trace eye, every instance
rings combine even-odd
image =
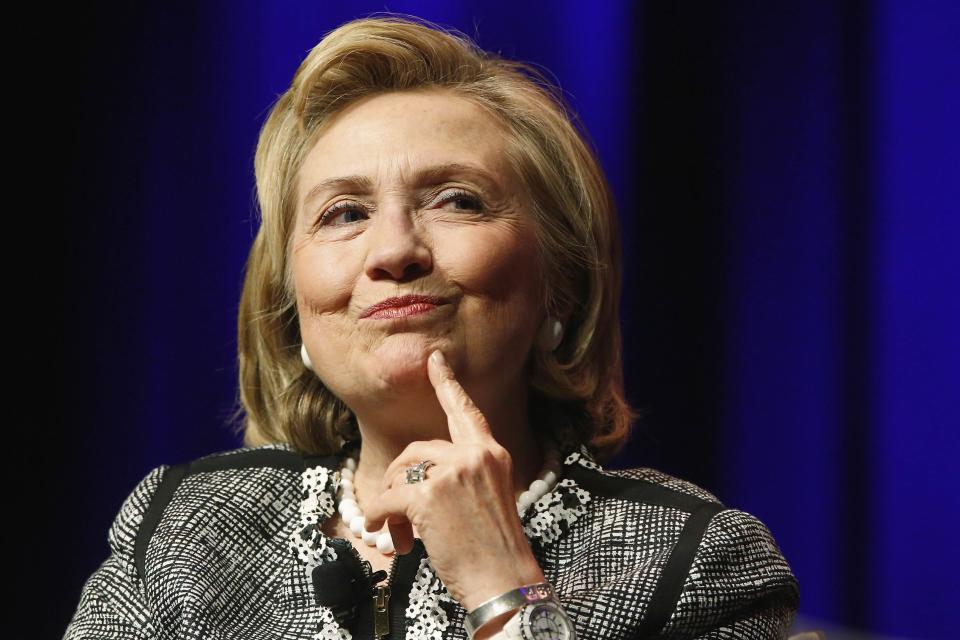
[[[329,224],[331,220],[342,215],[352,213],[359,213],[366,215],[366,211],[363,207],[356,203],[348,201],[341,201],[333,205],[324,212],[318,220],[315,226],[318,227]],[[346,223],[354,222],[357,220],[353,220]],[[341,225],[332,225],[336,227]]]
[[[320,217],[315,224],[315,229],[324,226],[345,226],[358,221],[363,218],[348,219],[350,215],[356,213],[364,217],[369,214],[365,207],[352,201],[341,201],[328,208]],[[484,206],[481,200],[469,192],[461,189],[451,189],[443,195],[440,202],[444,204],[452,202],[456,204],[456,209],[464,211],[475,211],[479,212],[484,210]],[[342,217],[346,220],[337,224],[332,221]]]
[[[465,206],[458,206],[457,209],[466,210],[483,211],[483,204],[481,200],[467,191],[456,189],[449,191],[442,199],[443,203],[454,202]]]

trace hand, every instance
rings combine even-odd
[[[383,493],[365,507],[366,525],[369,531],[377,531],[387,521],[397,553],[406,554],[412,549],[414,526],[424,543],[434,568],[452,596],[469,612],[488,599],[523,585],[544,581],[543,574],[533,555],[519,519],[514,496],[512,459],[508,451],[494,439],[487,421],[459,383],[440,352],[436,350],[428,359],[428,375],[448,420],[450,440],[415,441],[409,444],[387,469],[383,481]],[[432,460],[437,466],[430,467],[423,483],[406,484],[405,469],[423,460]]]

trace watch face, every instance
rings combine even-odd
[[[561,609],[550,603],[541,603],[530,607],[525,613],[523,623],[524,637],[528,637],[532,640],[573,640],[574,636],[571,624],[569,620]]]

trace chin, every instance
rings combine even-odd
[[[372,373],[378,379],[380,388],[384,391],[401,390],[409,391],[411,387],[425,386],[432,389],[427,373],[427,359],[432,350],[436,348],[422,339],[414,340],[389,340],[371,354]]]

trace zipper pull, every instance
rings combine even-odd
[[[390,590],[389,586],[378,585],[373,596],[374,628],[374,638],[379,639],[389,636],[390,630],[389,608]]]

